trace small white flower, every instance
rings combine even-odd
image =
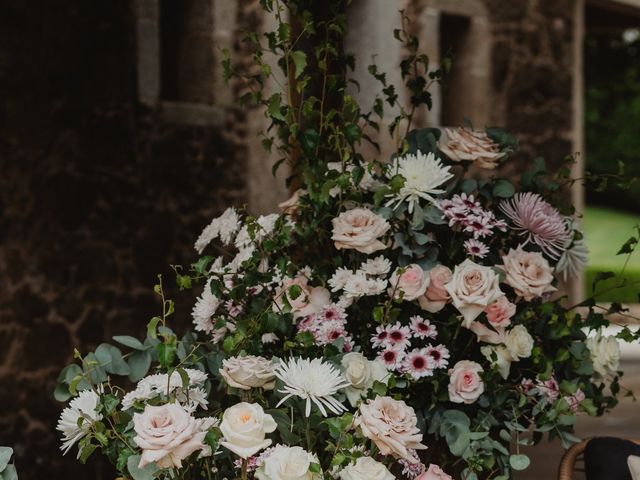
[[[102,419],[102,415],[96,411],[100,398],[98,394],[91,390],[84,390],[79,393],[61,413],[57,426],[57,430],[63,434],[61,448],[63,455],[67,453],[73,445],[86,435],[93,423]],[[78,426],[80,418],[83,418],[82,424]],[[79,458],[80,452],[77,453]]]
[[[233,207],[229,207],[221,216],[213,219],[209,225],[205,228],[195,243],[195,249],[201,254],[208,244],[216,238],[220,238],[223,244],[228,245],[233,241],[233,237],[239,228],[239,216]]]
[[[365,275],[359,274],[353,274],[348,280],[344,286],[344,292],[346,296],[353,298],[358,298],[367,295],[370,289],[370,285],[368,280]]]
[[[380,278],[375,279],[369,279],[367,283],[368,285],[368,290],[366,295],[379,295],[385,292],[388,286],[387,280]]]
[[[375,258],[369,259],[361,264],[360,270],[364,272],[365,274],[373,276],[378,276],[385,275],[390,272],[391,266],[391,261],[381,255]]]
[[[169,395],[175,392],[177,401],[182,404],[191,413],[199,406],[203,408],[207,408],[208,402],[206,392],[202,387],[208,378],[207,375],[199,370],[186,368],[185,371],[189,379],[189,384],[185,390],[182,378],[178,372],[174,371],[169,379],[166,374],[157,374],[149,375],[140,380],[133,391],[129,392],[123,397],[122,404],[123,411],[132,407],[136,401],[143,400],[148,400],[160,395]]]
[[[264,344],[269,344],[277,342],[279,340],[278,336],[274,333],[264,333],[261,338],[261,342]]]
[[[310,416],[312,402],[317,406],[323,416],[327,416],[327,409],[337,415],[347,410],[334,396],[341,389],[349,386],[350,384],[336,367],[318,358],[312,360],[299,358],[292,358],[288,361],[283,361],[280,366],[276,369],[275,374],[284,384],[284,388],[278,391],[287,395],[276,405],[279,406],[290,398],[296,396],[306,401],[305,416]]]
[[[445,189],[440,187],[454,176],[450,171],[450,167],[442,165],[441,160],[436,158],[432,152],[426,155],[419,151],[415,155],[409,154],[395,159],[389,172],[389,176],[400,175],[405,179],[404,185],[396,196],[387,203],[386,205],[399,204],[405,200],[409,205],[408,210],[411,214],[415,206],[421,198],[431,203],[437,202],[434,196],[445,192]]]

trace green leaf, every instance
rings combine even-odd
[[[161,365],[165,368],[172,366],[175,358],[176,349],[176,345],[173,343],[162,343],[156,346],[158,353],[158,360]]]
[[[0,447],[0,472],[1,472],[5,469],[9,462],[11,457],[13,454],[13,449],[9,447]]]
[[[504,198],[508,198],[512,197],[515,193],[515,188],[513,184],[507,180],[503,179],[499,179],[495,184],[492,192],[494,197]]]
[[[616,254],[617,255],[627,254],[632,253],[635,249],[635,248],[638,243],[638,238],[634,237],[630,237],[620,249]]]
[[[509,457],[509,462],[511,466],[514,470],[521,471],[527,469],[530,464],[530,460],[529,457],[523,454],[517,455],[514,454]]]
[[[4,470],[0,476],[3,480],[18,480],[18,477],[16,469],[14,465],[10,464],[11,465],[7,465],[5,470]]]
[[[140,469],[138,466],[140,462],[141,455],[133,455],[128,458],[127,463],[127,468],[133,480],[151,480],[154,478],[154,474],[159,470],[158,466],[154,463],[148,464],[144,468]]]
[[[282,121],[286,121],[285,117],[281,111],[281,95],[278,93],[274,93],[270,98],[268,102],[267,109],[268,115],[274,119]]]
[[[94,353],[99,362],[101,367],[102,367],[109,373],[117,375],[129,375],[130,371],[129,367],[122,357],[121,351],[116,346],[104,343],[99,345]]]
[[[81,449],[80,453],[79,460],[82,464],[85,464],[88,459],[91,455],[97,448],[97,446],[93,444],[89,444],[87,445]]]
[[[113,336],[113,340],[123,345],[136,350],[146,350],[146,347],[137,339],[133,337],[129,336]]]
[[[149,370],[151,363],[151,354],[147,351],[136,351],[129,357],[128,361],[130,370],[129,379],[133,382],[137,382],[145,376]]]
[[[161,318],[159,317],[154,317],[148,322],[147,329],[147,334],[150,338],[155,339],[157,338],[157,327],[160,322],[161,322]]]
[[[291,57],[294,63],[295,67],[295,75],[294,73],[296,79],[300,77],[307,65],[307,56],[303,51],[297,50],[291,53]]]

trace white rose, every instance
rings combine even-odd
[[[203,441],[206,433],[200,429],[200,423],[181,406],[176,403],[157,406],[146,405],[143,413],[135,413],[133,419],[135,433],[134,442],[143,450],[138,468],[143,468],[148,464],[155,462],[161,468],[182,468],[182,461],[194,452],[204,448]]]
[[[315,474],[309,470],[312,463],[320,463],[316,455],[310,453],[298,446],[290,447],[283,445],[277,445],[269,454],[259,468],[255,471],[255,477],[259,480],[312,480],[321,478],[321,474]]]
[[[232,357],[224,360],[223,365],[219,372],[230,387],[246,390],[253,388],[262,388],[265,390],[272,390],[275,385],[275,367],[272,362],[262,357],[249,355],[244,357]]]
[[[344,392],[350,404],[355,407],[360,399],[366,396],[368,390],[373,386],[375,381],[382,382],[388,377],[388,372],[385,366],[381,361],[377,360],[370,361],[360,353],[355,352],[345,354],[342,360],[342,365],[345,378],[351,385],[345,388]]]
[[[517,325],[508,332],[505,342],[505,344],[510,354],[514,360],[517,360],[530,357],[534,344],[533,338],[531,336],[523,325]]]
[[[485,346],[481,347],[481,352],[490,363],[492,367],[496,369],[504,380],[508,378],[510,371],[510,367],[513,360],[509,352],[505,346],[501,345],[497,346]]]
[[[461,264],[456,266],[451,280],[445,285],[445,289],[449,292],[453,304],[464,317],[463,326],[470,329],[471,324],[484,310],[488,306],[504,294],[499,287],[499,277],[493,269],[489,267],[479,265],[468,259]]]
[[[587,348],[589,349],[591,358],[595,372],[601,377],[605,377],[609,374],[615,373],[619,369],[620,351],[619,341],[613,336],[604,337],[601,332],[597,332],[596,336],[588,338],[586,342]]]
[[[342,213],[337,217],[332,220],[333,226],[332,239],[337,249],[354,249],[365,254],[369,254],[387,248],[386,244],[379,240],[390,229],[390,225],[385,219],[369,210],[362,208],[356,208]]]
[[[503,262],[503,269],[506,275],[504,281],[507,284],[512,287],[517,295],[523,297],[527,302],[537,297],[541,297],[545,293],[556,291],[557,289],[550,284],[554,281],[553,270],[545,258],[538,252],[528,252],[523,250],[521,245],[516,250],[510,249],[506,256],[502,256]]]
[[[220,429],[223,435],[223,440],[220,444],[242,458],[245,459],[253,455],[271,444],[272,440],[265,438],[266,434],[275,431],[277,425],[272,416],[265,413],[260,405],[243,402],[226,409],[223,415]]]
[[[389,281],[390,288],[388,290],[389,295],[395,298],[402,298],[408,301],[416,300],[424,294],[430,282],[430,276],[418,265],[412,264],[405,267],[396,269]]]
[[[388,470],[386,466],[370,457],[359,457],[354,464],[349,465],[339,472],[338,476],[342,480],[394,480],[395,478],[393,474]]]

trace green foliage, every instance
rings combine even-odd
[[[18,478],[16,469],[14,465],[9,463],[10,459],[13,454],[13,449],[9,447],[4,447],[0,446],[0,480],[17,480]]]

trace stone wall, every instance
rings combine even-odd
[[[245,156],[238,142],[245,133],[241,117],[229,116],[234,125],[219,129],[173,125],[159,118],[152,109],[138,107],[136,90],[135,29],[130,0],[87,2],[83,0],[4,1],[0,15],[0,153],[0,349],[0,445],[14,446],[20,479],[115,478],[110,468],[94,460],[86,467],[79,466],[71,454],[62,460],[55,426],[61,405],[51,397],[57,373],[71,358],[74,346],[85,352],[116,333],[142,334],[148,319],[160,308],[152,291],[157,273],[164,273],[168,289],[178,302],[177,326],[188,324],[193,293],[176,294],[169,264],[187,264],[195,258],[192,242],[209,219],[228,205],[246,201]]]

